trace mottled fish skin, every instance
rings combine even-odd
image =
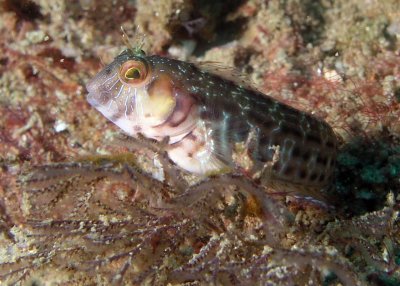
[[[170,158],[183,168],[193,173],[204,174],[228,167],[235,168],[232,157],[235,144],[247,141],[251,133],[253,136],[248,145],[249,155],[254,163],[254,171],[262,169],[265,164],[273,159],[275,145],[280,147],[279,160],[274,164],[271,179],[284,184],[298,185],[306,188],[321,189],[326,188],[332,182],[336,159],[337,139],[331,127],[325,122],[311,115],[286,105],[253,89],[245,87],[225,78],[199,68],[193,64],[155,55],[147,56],[130,50],[126,50],[89,82],[87,88],[89,92],[88,101],[108,118],[124,130],[128,135],[135,136],[140,133],[147,137],[160,140],[166,136],[170,137],[170,148],[168,152]],[[134,87],[125,84],[118,76],[123,64],[131,60],[144,62],[150,72],[142,86]],[[161,105],[159,115],[154,112],[148,116],[151,120],[146,119],[142,109],[155,110]],[[161,94],[165,94],[169,98],[164,102],[172,109],[165,108]],[[145,102],[139,104],[137,100]]]

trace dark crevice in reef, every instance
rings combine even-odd
[[[292,25],[297,31],[300,34],[305,46],[308,44],[319,45],[324,34],[325,30],[326,21],[325,20],[325,13],[328,7],[329,2],[325,1],[305,0],[306,1],[294,2],[285,4],[285,10],[286,14],[290,19],[293,23]]]
[[[200,56],[210,49],[214,47],[222,46],[223,45],[229,43],[233,41],[237,38],[239,33],[242,32],[243,28],[246,24],[247,20],[241,18],[231,22],[225,22],[220,24],[217,28],[215,32],[216,36],[215,39],[208,41],[200,41],[194,53],[196,56]]]
[[[400,187],[400,149],[399,138],[384,137],[374,138],[364,138],[358,137],[341,148],[338,158],[335,183],[336,189],[336,197],[340,198],[337,203],[343,212],[348,216],[359,215],[378,210],[383,208],[386,202],[386,198],[389,192],[393,192],[395,197],[398,195]]]
[[[26,21],[33,21],[37,19],[40,20],[44,18],[40,10],[40,6],[33,2],[34,1],[26,0],[5,0],[2,5],[3,10],[9,12],[14,12],[16,15],[18,19]]]
[[[227,20],[228,16],[239,8],[245,1],[241,0],[235,0],[233,1],[199,1],[194,3],[194,8],[192,12],[191,19],[200,23],[200,27],[198,31],[192,30],[186,24],[184,27],[188,36],[196,38],[198,45],[195,51],[195,55],[200,55],[210,48],[228,43],[236,39],[246,25],[247,20],[243,18],[238,18],[234,20]]]

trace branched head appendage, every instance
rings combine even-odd
[[[122,38],[123,42],[127,46],[127,50],[134,54],[132,55],[139,56],[145,56],[145,53],[142,48],[143,48],[146,35],[142,33],[139,32],[139,27],[136,27],[133,40],[130,39],[125,30],[121,25]]]

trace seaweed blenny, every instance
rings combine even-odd
[[[148,56],[139,48],[128,48],[119,55],[87,84],[88,102],[131,137],[142,136],[159,141],[167,141],[166,150],[170,159],[183,169],[194,174],[204,175],[235,170],[239,169],[235,155],[240,146],[245,147],[246,153],[251,162],[246,171],[247,175],[263,171],[267,163],[274,161],[270,169],[266,183],[273,186],[283,186],[284,190],[316,198],[322,189],[328,188],[332,183],[337,151],[337,138],[331,127],[325,122],[311,115],[293,108],[274,99],[231,78],[223,76],[194,64],[155,55]]]

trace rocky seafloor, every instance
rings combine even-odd
[[[294,0],[282,1],[243,0],[225,1],[143,0],[129,1],[1,0],[0,8],[0,281],[8,285],[189,285],[400,285],[400,229],[399,225],[400,187],[400,4],[397,0],[376,1],[346,0],[332,1]],[[286,197],[278,199],[283,215],[290,217],[279,230],[273,226],[281,221],[266,221],[260,209],[262,203],[211,180],[210,192],[184,210],[153,210],[148,201],[159,200],[160,193],[168,197],[176,194],[178,187],[153,181],[136,170],[152,171],[153,166],[148,153],[130,153],[126,145],[109,143],[119,130],[86,103],[85,83],[125,48],[121,32],[121,25],[131,39],[136,39],[137,27],[145,35],[143,49],[149,54],[157,54],[187,61],[213,61],[235,69],[250,83],[265,93],[326,120],[334,129],[341,141],[334,188],[331,195],[336,198],[334,211],[309,202]],[[65,170],[49,184],[33,190],[24,186],[24,177],[31,172],[47,172],[41,165],[56,163]],[[130,172],[123,172],[128,164]]]

